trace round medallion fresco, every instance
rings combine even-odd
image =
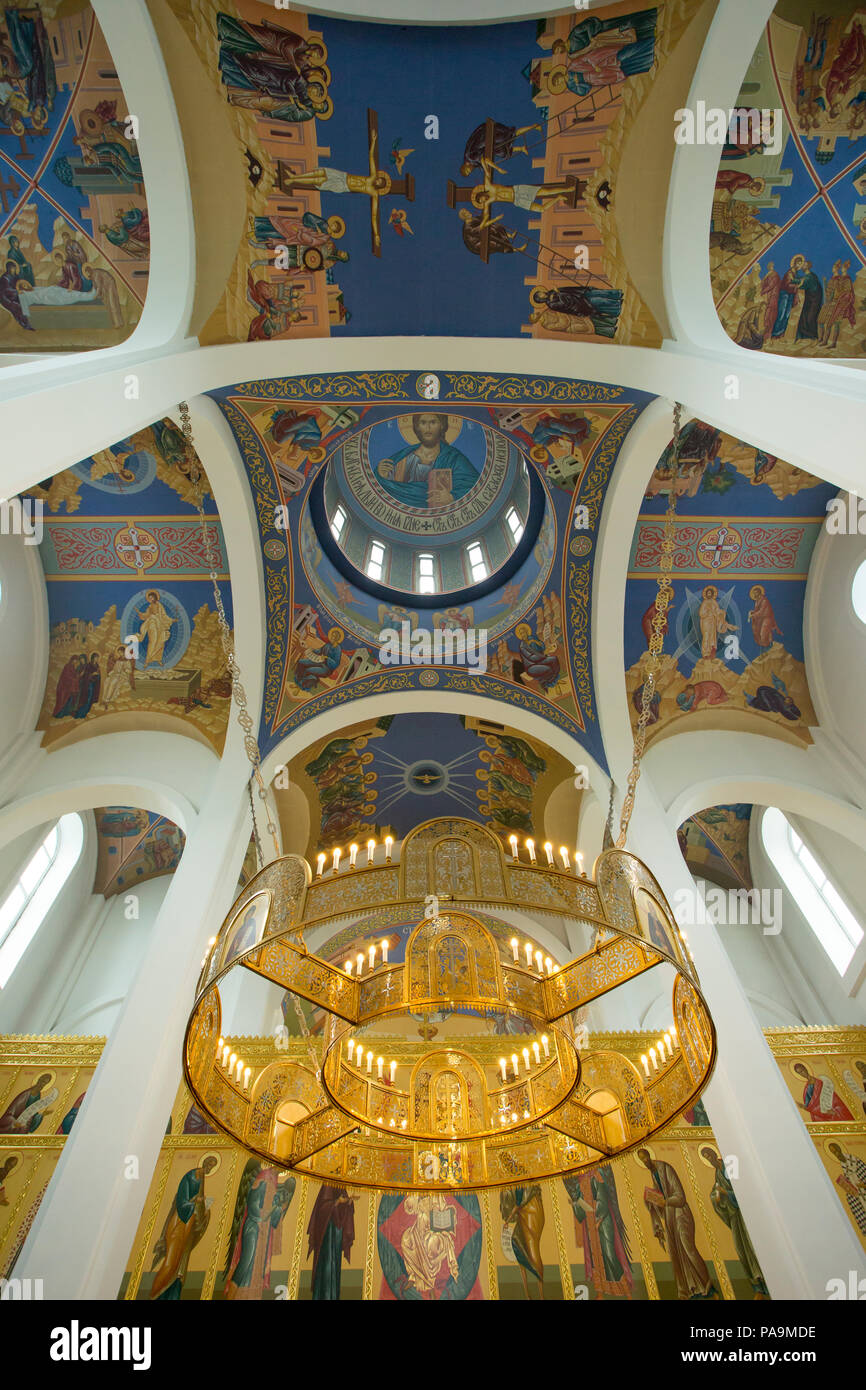
[[[334,456],[334,465],[346,487],[339,488],[369,520],[377,532],[389,531],[416,538],[482,525],[496,508],[505,489],[513,483],[522,460],[518,449],[505,435],[472,419],[440,411],[422,411],[382,420],[352,436]]]

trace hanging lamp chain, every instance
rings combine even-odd
[[[682,405],[675,401],[673,411],[672,471],[669,497],[664,521],[656,596],[640,708],[634,735],[633,758],[627,781],[627,787],[621,811],[619,834],[616,841],[617,849],[623,849],[634,804],[637,783],[639,779],[653,697],[655,693],[660,666],[667,619],[667,611],[674,595],[670,579],[675,549],[676,484],[679,474],[679,449]],[[614,786],[611,782],[611,797],[608,823],[612,823]]]
[[[267,829],[274,843],[276,857],[281,853],[277,827],[273,820],[262,774],[260,753],[253,719],[248,710],[246,695],[219,584],[218,573],[221,561],[216,545],[216,524],[209,525],[204,510],[204,476],[196,452],[188,403],[182,400],[178,408],[187,451],[188,475],[192,483],[200,522],[203,546],[207,560],[220,632],[221,642],[232,684],[232,692],[237,711],[237,720],[243,732],[245,751],[252,767],[252,775],[249,786],[253,828],[259,867],[265,866],[252,797],[252,781],[256,782],[258,795],[265,809]]]

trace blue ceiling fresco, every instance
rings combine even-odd
[[[182,434],[170,419],[163,419],[29,490],[44,510],[40,555],[47,585],[50,649],[46,691],[38,725],[45,744],[76,738],[106,716],[120,716],[125,723],[142,715],[152,728],[165,721],[222,749],[231,690],[221,643],[210,570],[213,559],[229,624],[233,621],[225,543],[213,498],[198,458],[188,456]],[[206,533],[202,529],[195,499],[201,487]]]
[[[744,131],[724,148],[717,177],[710,232],[710,260],[714,297],[721,322],[732,339],[748,349],[797,356],[861,357],[866,346],[866,155],[862,143],[866,128],[866,12],[860,0],[779,0],[756,48],[742,85],[738,106],[774,114],[763,130]]]
[[[803,610],[809,561],[835,488],[783,461],[695,420],[683,429],[679,454],[672,602],[668,612],[661,673],[651,710],[650,738],[674,723],[723,721],[733,711],[746,712],[764,732],[783,731],[803,742],[810,742],[809,725],[815,722],[804,666]],[[665,510],[674,470],[670,445],[650,480],[632,541],[625,618],[626,675],[633,720],[641,703],[646,651],[655,597]]]
[[[250,479],[261,535],[268,623],[268,654],[260,738],[264,752],[310,717],[364,695],[413,690],[472,692],[536,713],[574,736],[603,765],[590,659],[590,579],[598,524],[607,483],[625,437],[651,397],[631,389],[588,382],[471,373],[393,372],[271,379],[244,383],[212,393],[232,428]],[[378,598],[360,590],[323,558],[313,526],[305,523],[307,499],[318,472],[335,447],[398,412],[408,417],[421,407],[496,428],[518,445],[545,494],[544,514],[537,540],[520,569],[489,593],[453,605],[444,594],[440,608],[414,606],[404,592]],[[487,631],[486,669],[402,659],[392,664],[381,660],[380,633],[406,623],[411,634],[448,629],[465,633]],[[422,523],[432,509],[413,509]]]
[[[420,824],[439,817],[460,817],[488,825],[505,841],[510,833],[543,839],[544,810],[548,797],[564,780],[573,780],[573,766],[551,749],[508,728],[460,715],[427,713],[388,716],[352,726],[318,742],[294,759],[289,768],[290,782],[300,787],[310,806],[311,825],[307,853],[311,863],[317,853],[356,841],[362,848],[370,837],[380,841],[387,832],[399,840]]]
[[[525,22],[445,27],[348,22],[292,11],[266,18],[255,0],[236,0],[230,14],[223,0],[168,0],[224,104],[230,133],[224,151],[247,178],[247,224],[223,300],[202,333],[205,342],[254,341],[280,337],[411,334],[517,336],[659,345],[662,332],[629,273],[616,219],[621,154],[647,95],[667,80],[668,59],[703,6],[701,0],[649,7],[620,3],[587,15],[570,12]],[[670,152],[659,146],[650,155],[664,179]]]

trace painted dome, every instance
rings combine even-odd
[[[311,497],[311,514],[324,550],[346,577],[369,591],[421,597],[472,592],[485,584],[498,583],[522,561],[539,527],[541,506],[534,507],[530,471],[518,446],[501,431],[474,418],[439,410],[393,415],[353,434],[332,454]]]

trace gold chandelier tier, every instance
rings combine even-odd
[[[301,870],[298,859],[278,859],[254,876],[232,908],[204,962],[184,1044],[185,1079],[202,1114],[244,1148],[271,1163],[333,1183],[397,1190],[498,1187],[578,1172],[637,1146],[669,1124],[701,1094],[715,1067],[715,1031],[688,949],[660,888],[644,864],[625,850],[609,849],[595,863],[596,913],[581,916],[596,936],[591,950],[562,967],[522,949],[516,939],[505,947],[469,912],[444,910],[419,922],[408,939],[404,962],[389,962],[387,949],[338,966],[308,951],[294,919]],[[307,1063],[278,1055],[253,1074],[223,1041],[220,985],[231,971],[250,971],[322,1011],[321,1053]],[[572,1019],[576,1010],[664,963],[673,968],[672,1026],[661,1045],[639,1067],[619,1052],[591,1049]],[[504,1057],[492,1057],[488,1038],[465,1031],[453,1046],[437,1034],[443,1017],[508,1015],[518,1030],[503,1039]],[[419,1025],[411,1048],[406,1027]]]

